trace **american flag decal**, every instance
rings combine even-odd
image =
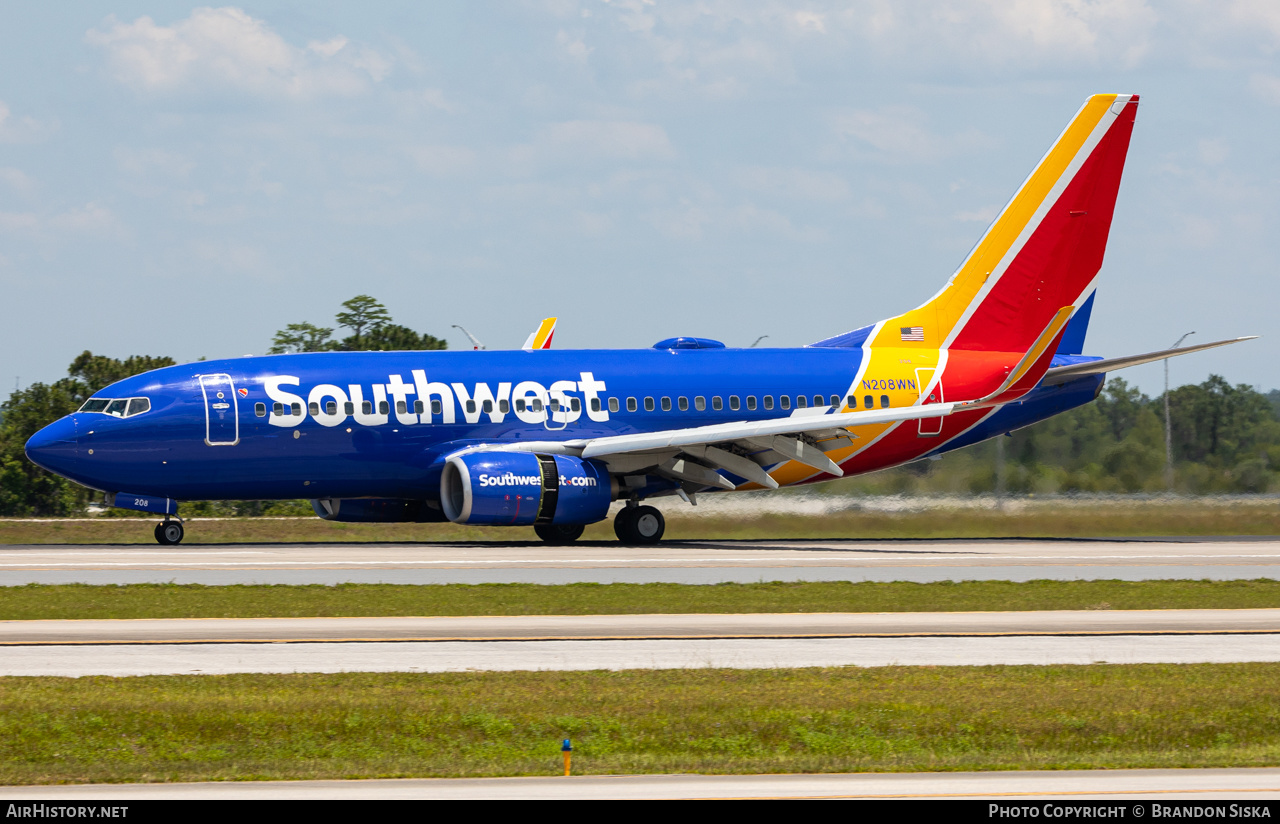
[[[906,342],[916,341],[917,342],[923,342],[923,336],[924,332],[923,327],[917,326],[913,327],[904,327],[900,328],[900,337],[901,341]]]

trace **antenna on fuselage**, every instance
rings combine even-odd
[[[768,335],[761,335],[747,348],[755,348],[760,342],[768,337]]]
[[[452,328],[456,328],[462,331],[465,336],[471,341],[475,350],[483,350],[486,348],[479,340],[463,327],[459,325],[452,325]]]

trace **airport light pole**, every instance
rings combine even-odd
[[[1164,403],[1166,460],[1165,477],[1167,489],[1172,493],[1174,486],[1171,437],[1171,424],[1169,394],[1169,358],[1164,358]],[[1188,337],[1196,333],[1192,331],[1182,335],[1169,349],[1175,349]]]

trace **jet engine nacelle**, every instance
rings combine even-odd
[[[569,456],[511,452],[479,452],[452,457],[446,462],[441,481],[441,502],[445,515],[455,523],[487,525],[586,524],[604,520],[618,487],[603,463]]]
[[[424,500],[394,499],[345,499],[327,498],[310,501],[317,516],[330,521],[364,523],[437,522],[446,520],[439,509],[431,508]]]

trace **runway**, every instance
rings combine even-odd
[[[1128,803],[1107,817],[1122,818],[1157,817],[1151,803],[1159,800],[1165,808],[1212,800],[1224,800],[1224,812],[1232,800],[1242,807],[1266,806],[1280,797],[1280,768],[1227,769],[1092,770],[764,775],[651,775],[335,781],[286,781],[70,785],[0,787],[0,796],[15,802],[58,801],[82,804],[90,800],[123,801],[154,799],[218,800],[459,799],[511,800],[524,799],[625,799],[636,800],[766,798],[934,798],[1015,801],[1022,799],[1064,799],[1064,803],[1088,799]]]
[[[11,545],[0,548],[0,585],[71,583],[309,584],[368,583],[433,584],[458,583],[673,583],[696,584],[771,581],[871,581],[1163,579],[1247,579],[1280,577],[1280,538],[1039,539],[856,541],[729,541],[667,542],[653,547],[625,547],[613,542],[551,547],[539,543],[359,544],[243,544],[170,547],[139,545]]]
[[[1280,610],[1172,610],[866,614],[533,616],[433,618],[289,619],[185,619],[118,621],[13,621],[0,623],[0,676],[119,676],[196,674],[326,672],[431,672],[705,668],[772,668],[845,666],[1271,662],[1280,660]]]

